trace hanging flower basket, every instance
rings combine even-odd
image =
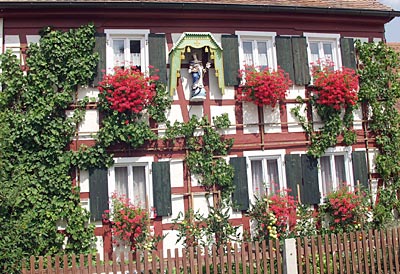
[[[99,91],[104,98],[110,109],[115,110],[121,113],[132,113],[136,114],[141,112],[144,109],[151,104],[153,98],[156,94],[156,86],[155,81],[158,80],[158,76],[146,76],[138,69],[136,67],[122,68],[114,68],[115,73],[112,75],[105,75],[103,79],[99,84]]]
[[[329,107],[335,110],[340,110],[343,108],[347,108],[356,104],[358,99],[357,93],[359,85],[358,77],[353,69],[343,68],[340,70],[333,70],[333,64],[331,63],[321,68],[320,66],[314,66],[312,73],[315,90],[313,90],[315,102],[320,105]]]
[[[278,102],[284,100],[286,97],[287,91],[292,84],[288,74],[281,69],[275,71],[271,71],[267,68],[256,68],[252,66],[246,66],[244,70],[240,70],[239,75],[243,80],[243,84],[240,85],[238,89],[238,100],[252,102],[258,106],[270,106],[274,108]]]

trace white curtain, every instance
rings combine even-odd
[[[269,159],[271,160],[267,160],[267,172],[268,172],[267,176],[267,180],[269,184],[269,194],[275,194],[279,191],[280,187],[279,176],[277,160],[275,159]]]
[[[252,160],[251,162],[252,178],[253,188],[253,192],[255,196],[259,197],[263,196],[266,192],[265,185],[264,187],[264,182],[262,166],[262,160]]]
[[[343,183],[347,183],[349,182],[346,182],[345,173],[344,159],[344,155],[336,155],[335,158],[335,163],[336,181],[339,187],[343,185]]]
[[[125,46],[124,45],[124,40],[113,40],[113,44],[114,62],[114,66],[122,67],[125,65],[124,50]]]
[[[128,187],[128,178],[127,167],[115,167],[114,172],[115,170],[115,183],[116,191],[118,195],[124,195],[128,198],[129,198]]]
[[[268,42],[257,42],[258,58],[258,62],[260,67],[264,69],[269,66],[268,61],[267,43]]]
[[[132,199],[133,203],[142,207],[148,206],[146,204],[146,193],[145,172],[145,167],[141,166],[134,166],[132,167],[133,175],[133,193],[134,197]]]
[[[245,64],[250,66],[254,65],[253,54],[253,49],[252,42],[243,42],[244,59],[245,63]]]
[[[324,156],[320,158],[321,173],[322,177],[322,182],[323,194],[327,195],[326,194],[333,191],[333,184],[331,168],[330,161],[330,157],[328,156]]]
[[[312,63],[316,64],[320,57],[319,56],[319,52],[318,43],[314,42],[311,42],[309,46],[310,46],[311,58],[310,63]]]
[[[140,40],[130,40],[130,57],[131,65],[133,65],[139,67],[141,66],[141,53],[140,44]]]
[[[332,43],[323,43],[324,59],[325,60],[327,60],[334,61],[333,56],[333,54]],[[335,65],[337,65],[336,63]]]

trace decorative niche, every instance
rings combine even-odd
[[[203,62],[203,66],[206,67],[207,62],[211,62],[215,70],[215,75],[218,80],[218,86],[222,94],[224,94],[225,85],[224,82],[224,77],[222,53],[222,47],[214,38],[211,33],[205,32],[184,32],[181,36],[169,54],[170,62],[170,66],[169,89],[171,96],[173,95],[177,86],[177,82],[180,75],[180,71],[183,63],[189,63],[193,55],[196,54],[198,59]]]

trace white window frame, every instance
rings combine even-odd
[[[280,184],[279,185],[279,190],[285,189],[287,188],[284,163],[285,151],[284,149],[279,149],[275,150],[267,150],[263,151],[259,150],[255,151],[244,151],[242,156],[246,157],[247,174],[248,182],[248,190],[250,202],[254,204],[255,202],[255,197],[257,193],[253,193],[253,185],[251,165],[251,160],[260,160],[276,159],[278,167],[278,175]]]
[[[107,43],[106,44],[106,70],[108,74],[113,73],[114,56],[113,47],[113,40],[116,39],[121,40],[122,38],[125,42],[125,60],[127,60],[126,56],[128,55],[128,49],[127,44],[129,40],[133,39],[141,41],[141,71],[145,73],[148,69],[149,64],[148,43],[148,36],[151,30],[147,29],[105,29]]]
[[[340,48],[340,34],[334,34],[312,33],[304,33],[305,38],[306,36],[307,44],[307,50],[308,58],[309,62],[311,62],[311,53],[310,42],[318,42],[320,50],[321,50],[321,43],[326,42],[331,42],[333,45],[332,51],[333,59],[334,65],[334,69],[337,70],[342,67],[342,64]],[[310,69],[312,68],[310,63],[309,63],[310,67]]]
[[[326,156],[331,157],[330,161],[331,167],[331,172],[333,173],[335,172],[334,165],[333,157],[336,155],[344,156],[344,166],[345,170],[346,182],[353,190],[354,188],[353,170],[352,165],[352,149],[349,145],[349,147],[340,147],[328,148],[324,155],[320,157]],[[327,193],[323,193],[322,171],[321,169],[320,158],[318,160],[318,176],[319,188],[321,195],[321,199],[320,203],[322,204],[324,201],[325,196],[326,198]],[[333,182],[333,191],[337,190],[339,187],[338,183],[334,175]]]
[[[268,32],[246,31],[237,31],[234,33],[238,36],[239,46],[239,51],[240,69],[244,69],[245,65],[244,60],[244,56],[243,41],[250,41],[253,43],[253,51],[254,47],[254,43],[259,41],[262,42],[267,42],[267,56],[269,64],[271,64],[267,67],[271,70],[276,70],[277,68],[276,49],[275,44],[275,40],[276,32]],[[257,57],[254,58],[254,51],[253,52],[254,64],[255,67],[259,66],[257,61]]]
[[[133,191],[132,187],[129,183],[130,179],[132,175],[132,168],[130,167],[136,166],[145,167],[145,176],[146,182],[145,184],[146,194],[148,201],[148,205],[150,210],[154,207],[153,198],[153,192],[151,170],[151,165],[154,161],[154,157],[120,157],[118,158],[113,158],[114,162],[113,166],[109,168],[108,177],[108,192],[109,200],[111,200],[112,195],[116,192],[115,177],[115,167],[128,167],[128,196],[135,205],[135,200],[132,200],[133,195]]]

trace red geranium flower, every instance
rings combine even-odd
[[[259,106],[268,105],[274,108],[278,101],[284,100],[289,88],[292,83],[287,73],[285,73],[281,68],[275,71],[271,71],[267,68],[256,68],[252,66],[246,66],[244,70],[239,70],[239,75],[243,80],[243,84],[240,85],[238,89],[238,99],[244,101],[252,102]]]
[[[149,105],[156,94],[156,87],[154,83],[157,80],[158,76],[145,76],[140,70],[135,67],[125,68],[127,69],[116,67],[113,75],[105,75],[103,79],[99,84],[99,90],[103,95],[109,105],[110,109],[120,112],[136,113],[140,113],[145,107]]]
[[[320,66],[313,66],[312,74],[315,88],[314,94],[316,99],[316,103],[330,107],[336,110],[340,110],[342,107],[346,108],[350,106],[354,106],[357,102],[358,98],[357,93],[359,86],[358,76],[353,69],[345,68],[338,70],[333,70],[333,64],[329,63],[321,68]]]

